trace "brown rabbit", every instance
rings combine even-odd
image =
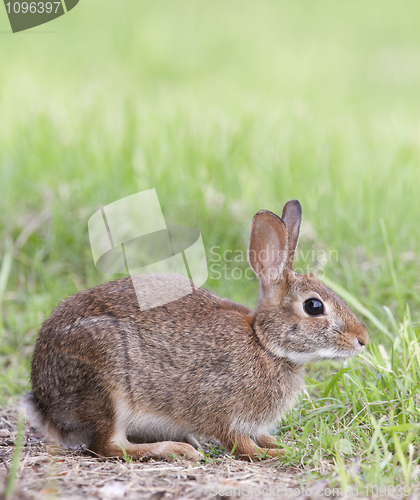
[[[282,219],[268,211],[260,211],[253,219],[249,247],[249,264],[260,279],[260,297],[255,312],[242,305],[218,297],[198,286],[192,293],[170,303],[144,311],[140,310],[131,278],[120,279],[77,294],[61,303],[43,325],[34,351],[31,376],[33,388],[24,401],[28,420],[52,439],[66,446],[85,445],[102,456],[123,456],[123,448],[132,457],[170,458],[176,456],[199,460],[197,435],[215,438],[238,457],[253,459],[258,453],[278,457],[277,440],[267,432],[292,406],[303,385],[303,365],[314,360],[345,358],[359,354],[368,341],[368,332],[344,301],[312,275],[301,275],[293,272],[293,261],[301,225],[301,205],[296,199],[285,204]],[[185,285],[181,276],[147,275],[142,282],[145,287],[154,286],[157,293],[165,295],[168,289]]]

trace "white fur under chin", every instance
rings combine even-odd
[[[323,360],[343,359],[344,360],[356,355],[360,354],[363,348],[361,347],[359,348],[354,348],[352,351],[348,352],[341,351],[337,349],[331,348],[325,348],[319,349],[314,352],[309,353],[292,351],[288,351],[282,348],[278,348],[274,351],[276,356],[286,358],[295,364],[301,366],[313,362]]]

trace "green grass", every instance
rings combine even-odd
[[[415,484],[418,464],[418,348],[420,308],[418,215],[420,211],[420,124],[418,112],[420,101],[420,6],[413,2],[290,1],[257,3],[246,0],[202,2],[102,2],[95,0],[81,3],[67,15],[32,32],[9,35],[6,15],[0,12],[0,259],[0,405],[13,403],[29,386],[28,372],[31,352],[41,323],[64,297],[109,279],[94,268],[88,241],[87,220],[99,207],[144,189],[156,188],[167,223],[199,226],[209,258],[211,246],[245,252],[252,215],[263,207],[279,213],[287,199],[299,198],[305,211],[298,266],[317,269],[319,251],[334,252],[322,266],[327,278],[337,284],[369,327],[371,342],[365,354],[343,369],[332,363],[309,367],[308,395],[289,417],[282,430],[301,450],[288,456],[289,462],[320,474],[331,473],[331,484],[354,484],[363,479],[377,485]],[[254,306],[259,292],[256,280],[232,279],[232,262],[222,280],[212,272],[206,285],[216,293]],[[234,264],[244,272],[246,262]]]
[[[134,458],[128,455],[126,450],[124,446],[123,446],[121,442],[120,441],[120,446],[123,452],[123,458],[126,463],[132,463]]]

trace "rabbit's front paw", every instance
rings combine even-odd
[[[257,448],[256,450],[256,454],[255,458],[258,459],[262,460],[272,458],[276,458],[280,459],[280,458],[284,457],[285,453],[284,450],[277,449]]]
[[[272,435],[265,434],[255,439],[255,441],[259,447],[264,448],[275,448],[279,446],[280,446],[280,444],[278,440],[275,436],[270,436]]]

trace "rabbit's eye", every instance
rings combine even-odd
[[[307,314],[314,316],[323,314],[324,310],[324,308],[322,302],[317,299],[312,298],[307,300],[304,303],[304,309]]]

